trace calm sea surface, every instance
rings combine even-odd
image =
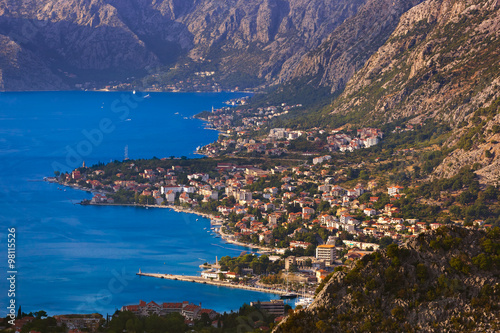
[[[218,133],[204,129],[204,123],[191,117],[200,111],[222,106],[224,101],[243,95],[223,93],[215,94],[174,93],[151,94],[151,98],[143,99],[141,93],[55,92],[38,93],[0,93],[0,305],[0,316],[5,316],[9,302],[7,276],[7,228],[16,227],[16,306],[21,305],[24,312],[44,310],[51,315],[65,313],[112,313],[123,305],[136,304],[139,300],[165,302],[190,301],[218,311],[236,310],[245,302],[277,298],[273,295],[197,284],[135,276],[137,271],[182,274],[198,274],[200,263],[215,260],[215,256],[238,255],[246,249],[227,244],[209,234],[210,222],[195,215],[174,212],[168,209],[148,209],[129,207],[94,207],[74,205],[81,200],[92,197],[90,193],[70,189],[62,190],[58,185],[39,181],[44,177],[53,175],[54,170],[68,171],[81,165],[83,160],[89,165],[123,159],[126,145],[130,159],[141,158],[180,156],[196,157],[192,154],[197,146],[216,140]]]

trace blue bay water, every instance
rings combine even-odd
[[[236,310],[245,302],[277,298],[273,295],[183,282],[135,276],[137,271],[193,275],[199,273],[199,265],[206,261],[215,261],[215,256],[236,255],[247,249],[227,244],[209,234],[210,221],[191,214],[179,213],[166,209],[148,209],[132,207],[99,207],[74,205],[81,200],[92,197],[90,193],[70,189],[62,190],[59,185],[39,181],[44,177],[53,175],[54,170],[67,171],[81,165],[82,159],[89,165],[123,159],[127,145],[129,158],[142,158],[180,156],[196,157],[193,153],[197,146],[216,140],[217,132],[204,129],[204,123],[191,117],[200,111],[222,106],[224,101],[243,95],[233,94],[157,93],[146,99],[131,93],[69,92],[38,92],[34,93],[0,93],[0,285],[1,317],[7,313],[6,305],[10,299],[7,295],[7,228],[16,227],[16,306],[21,305],[24,312],[44,310],[53,315],[63,313],[112,313],[123,305],[136,304],[139,300],[163,302],[190,301],[218,311]]]

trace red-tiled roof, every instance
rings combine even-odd
[[[128,311],[138,311],[139,309],[139,305],[130,305],[123,307]]]
[[[192,304],[190,305],[185,306],[183,310],[186,311],[190,312],[194,312],[195,310],[199,308],[199,306],[193,305]]]
[[[157,307],[160,307],[158,304],[153,301],[152,301],[147,304],[149,305],[153,305]]]
[[[163,308],[169,308],[167,309],[177,308],[181,309],[183,305],[182,303],[164,303],[162,304]]]

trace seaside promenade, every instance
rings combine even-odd
[[[191,282],[212,285],[216,286],[233,288],[240,289],[250,290],[252,291],[270,293],[278,295],[284,295],[289,293],[288,291],[269,288],[260,287],[256,287],[240,284],[223,281],[206,279],[199,276],[177,275],[168,274],[152,273],[146,273],[140,272],[135,275],[150,277],[189,282]],[[313,295],[305,295],[309,297],[313,297]]]

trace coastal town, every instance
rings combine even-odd
[[[213,231],[226,242],[256,249],[260,254],[247,254],[237,258],[226,257],[199,265],[203,270],[200,276],[179,278],[166,272],[158,274],[139,271],[138,275],[180,280],[274,293],[284,298],[301,296],[298,303],[302,307],[307,307],[311,302],[318,287],[334,270],[351,265],[368,254],[394,243],[399,244],[427,230],[434,230],[447,223],[465,224],[471,228],[490,228],[491,224],[482,219],[452,221],[448,218],[436,219],[438,209],[429,205],[421,205],[422,210],[414,211],[415,187],[393,182],[386,176],[365,171],[364,162],[349,158],[350,154],[358,150],[377,146],[385,137],[381,129],[371,128],[298,131],[285,128],[270,128],[267,133],[259,135],[269,119],[283,115],[301,105],[289,106],[283,104],[277,107],[259,108],[255,110],[224,108],[200,115],[221,133],[218,141],[198,150],[212,158],[192,159],[167,158],[152,160],[127,160],[89,167],[85,165],[68,173],[56,173],[55,182],[94,192],[93,199],[81,203],[96,205],[126,205],[167,208],[198,214],[211,219]],[[315,153],[305,152],[292,143],[300,139],[318,149]],[[396,127],[390,135],[415,131],[414,125]],[[239,159],[228,160],[228,156],[247,157],[243,165]],[[374,157],[380,168],[387,168],[379,157]],[[401,153],[398,149],[392,156],[397,160]],[[240,99],[235,104],[245,104]]]
[[[295,110],[304,108],[301,104],[289,105],[283,103],[277,106],[270,106],[263,108],[235,109],[227,107],[203,113],[197,116],[209,122],[209,128],[215,129],[221,133],[217,141],[199,149],[198,153],[211,157],[224,155],[249,154],[271,156],[280,156],[288,154],[294,147],[292,141],[302,138],[314,143],[321,145],[320,150],[325,150],[329,152],[350,152],[363,148],[369,148],[378,144],[383,139],[383,133],[380,129],[370,128],[362,128],[357,130],[354,137],[345,133],[343,127],[329,131],[316,128],[307,131],[301,130],[293,130],[289,128],[270,128],[267,135],[259,136],[255,135],[268,126],[273,119],[287,114]],[[321,163],[323,159],[317,158],[314,164]]]
[[[394,249],[423,233],[451,225],[458,225],[466,228],[489,230],[497,224],[494,213],[500,192],[495,186],[485,187],[482,192],[473,166],[464,168],[450,179],[433,181],[426,178],[433,166],[434,154],[406,143],[435,130],[432,124],[408,123],[386,128],[343,126],[335,129],[315,128],[304,130],[275,126],[275,120],[301,108],[302,104],[247,108],[247,98],[237,98],[227,102],[227,107],[201,113],[197,117],[206,121],[206,127],[219,131],[219,140],[196,150],[203,157],[191,159],[175,157],[117,161],[89,166],[85,164],[69,172],[57,172],[45,179],[62,187],[67,186],[93,193],[91,200],[82,200],[81,205],[125,205],[139,208],[168,209],[197,215],[210,221],[209,236],[248,249],[237,256],[226,256],[199,263],[200,275],[180,275],[169,272],[143,272],[139,267],[136,275],[146,279],[160,279],[202,284],[223,288],[234,288],[271,294],[273,299],[263,302],[258,300],[243,305],[238,312],[220,313],[189,301],[165,302],[138,300],[137,304],[125,304],[112,315],[59,315],[45,319],[44,313],[18,314],[15,327],[18,332],[37,332],[29,328],[49,322],[54,332],[136,331],[153,325],[166,325],[179,331],[213,329],[238,329],[243,317],[257,313],[260,319],[249,324],[248,330],[268,331],[295,311],[309,307],[335,272],[347,272],[380,250]]]
[[[114,331],[132,331],[131,319],[137,329],[161,319],[164,325],[179,325],[178,331],[238,327],[237,319],[248,313],[259,313],[263,320],[252,322],[248,329],[269,330],[295,311],[309,307],[335,272],[349,271],[365,258],[372,258],[378,250],[393,249],[423,233],[448,225],[459,225],[471,229],[491,229],[496,222],[493,212],[499,192],[495,186],[488,186],[480,193],[480,185],[472,168],[464,168],[455,176],[447,180],[429,181],[426,176],[432,168],[433,155],[424,149],[418,150],[405,144],[416,136],[434,130],[431,124],[403,124],[387,129],[345,126],[336,129],[318,128],[303,130],[273,126],[273,120],[301,108],[300,104],[289,106],[283,103],[277,106],[251,109],[237,107],[246,105],[246,98],[238,98],[225,103],[232,106],[201,113],[198,117],[207,121],[207,127],[220,132],[218,141],[196,150],[204,157],[192,159],[171,157],[145,160],[124,160],[90,166],[85,164],[69,172],[56,172],[47,181],[94,193],[93,197],[80,203],[84,205],[124,205],[142,208],[170,209],[210,219],[210,237],[220,237],[223,242],[248,248],[237,257],[226,256],[199,263],[201,272],[198,276],[176,275],[168,271],[155,273],[138,271],[138,276],[262,292],[275,295],[270,301],[255,301],[241,307],[238,312],[223,314],[186,301],[174,303],[158,303],[153,300],[124,305],[114,315],[104,318],[100,315],[61,315],[44,319],[38,314],[20,315],[16,323],[19,332],[49,319],[60,332],[96,332],[105,327]],[[425,161],[418,166],[419,158]]]
[[[242,307],[239,312],[228,316],[189,302],[157,303],[151,300],[125,305],[111,318],[60,316],[57,320],[58,326],[92,332],[99,326],[126,328],[131,317],[149,320],[155,316],[169,318],[184,329],[205,327],[220,328],[235,325],[234,317],[257,311],[264,314],[265,320],[250,324],[250,328],[267,331],[293,311],[308,307],[334,273],[355,268],[357,262],[377,251],[397,246],[425,232],[436,230],[445,225],[460,225],[472,229],[490,229],[495,223],[494,217],[487,217],[486,210],[472,207],[492,203],[491,213],[495,208],[495,199],[500,193],[496,187],[489,186],[480,195],[477,177],[470,168],[465,168],[448,180],[431,182],[426,178],[433,167],[435,155],[408,143],[435,130],[432,123],[403,123],[386,128],[343,126],[339,128],[311,128],[307,130],[282,127],[275,121],[302,108],[301,104],[289,105],[282,103],[272,106],[251,108],[247,104],[247,97],[227,101],[227,107],[203,112],[196,116],[206,122],[206,127],[220,132],[218,140],[196,150],[203,157],[192,159],[171,157],[145,160],[124,160],[90,166],[85,164],[69,172],[58,172],[46,180],[94,193],[92,199],[82,201],[81,205],[126,205],[141,208],[169,209],[194,214],[210,220],[210,236],[249,249],[234,257],[228,255],[199,263],[201,274],[194,276],[173,274],[169,272],[143,272],[138,268],[138,277],[171,280],[210,285],[222,288],[236,288],[273,294],[273,300],[266,302],[256,301]]]

